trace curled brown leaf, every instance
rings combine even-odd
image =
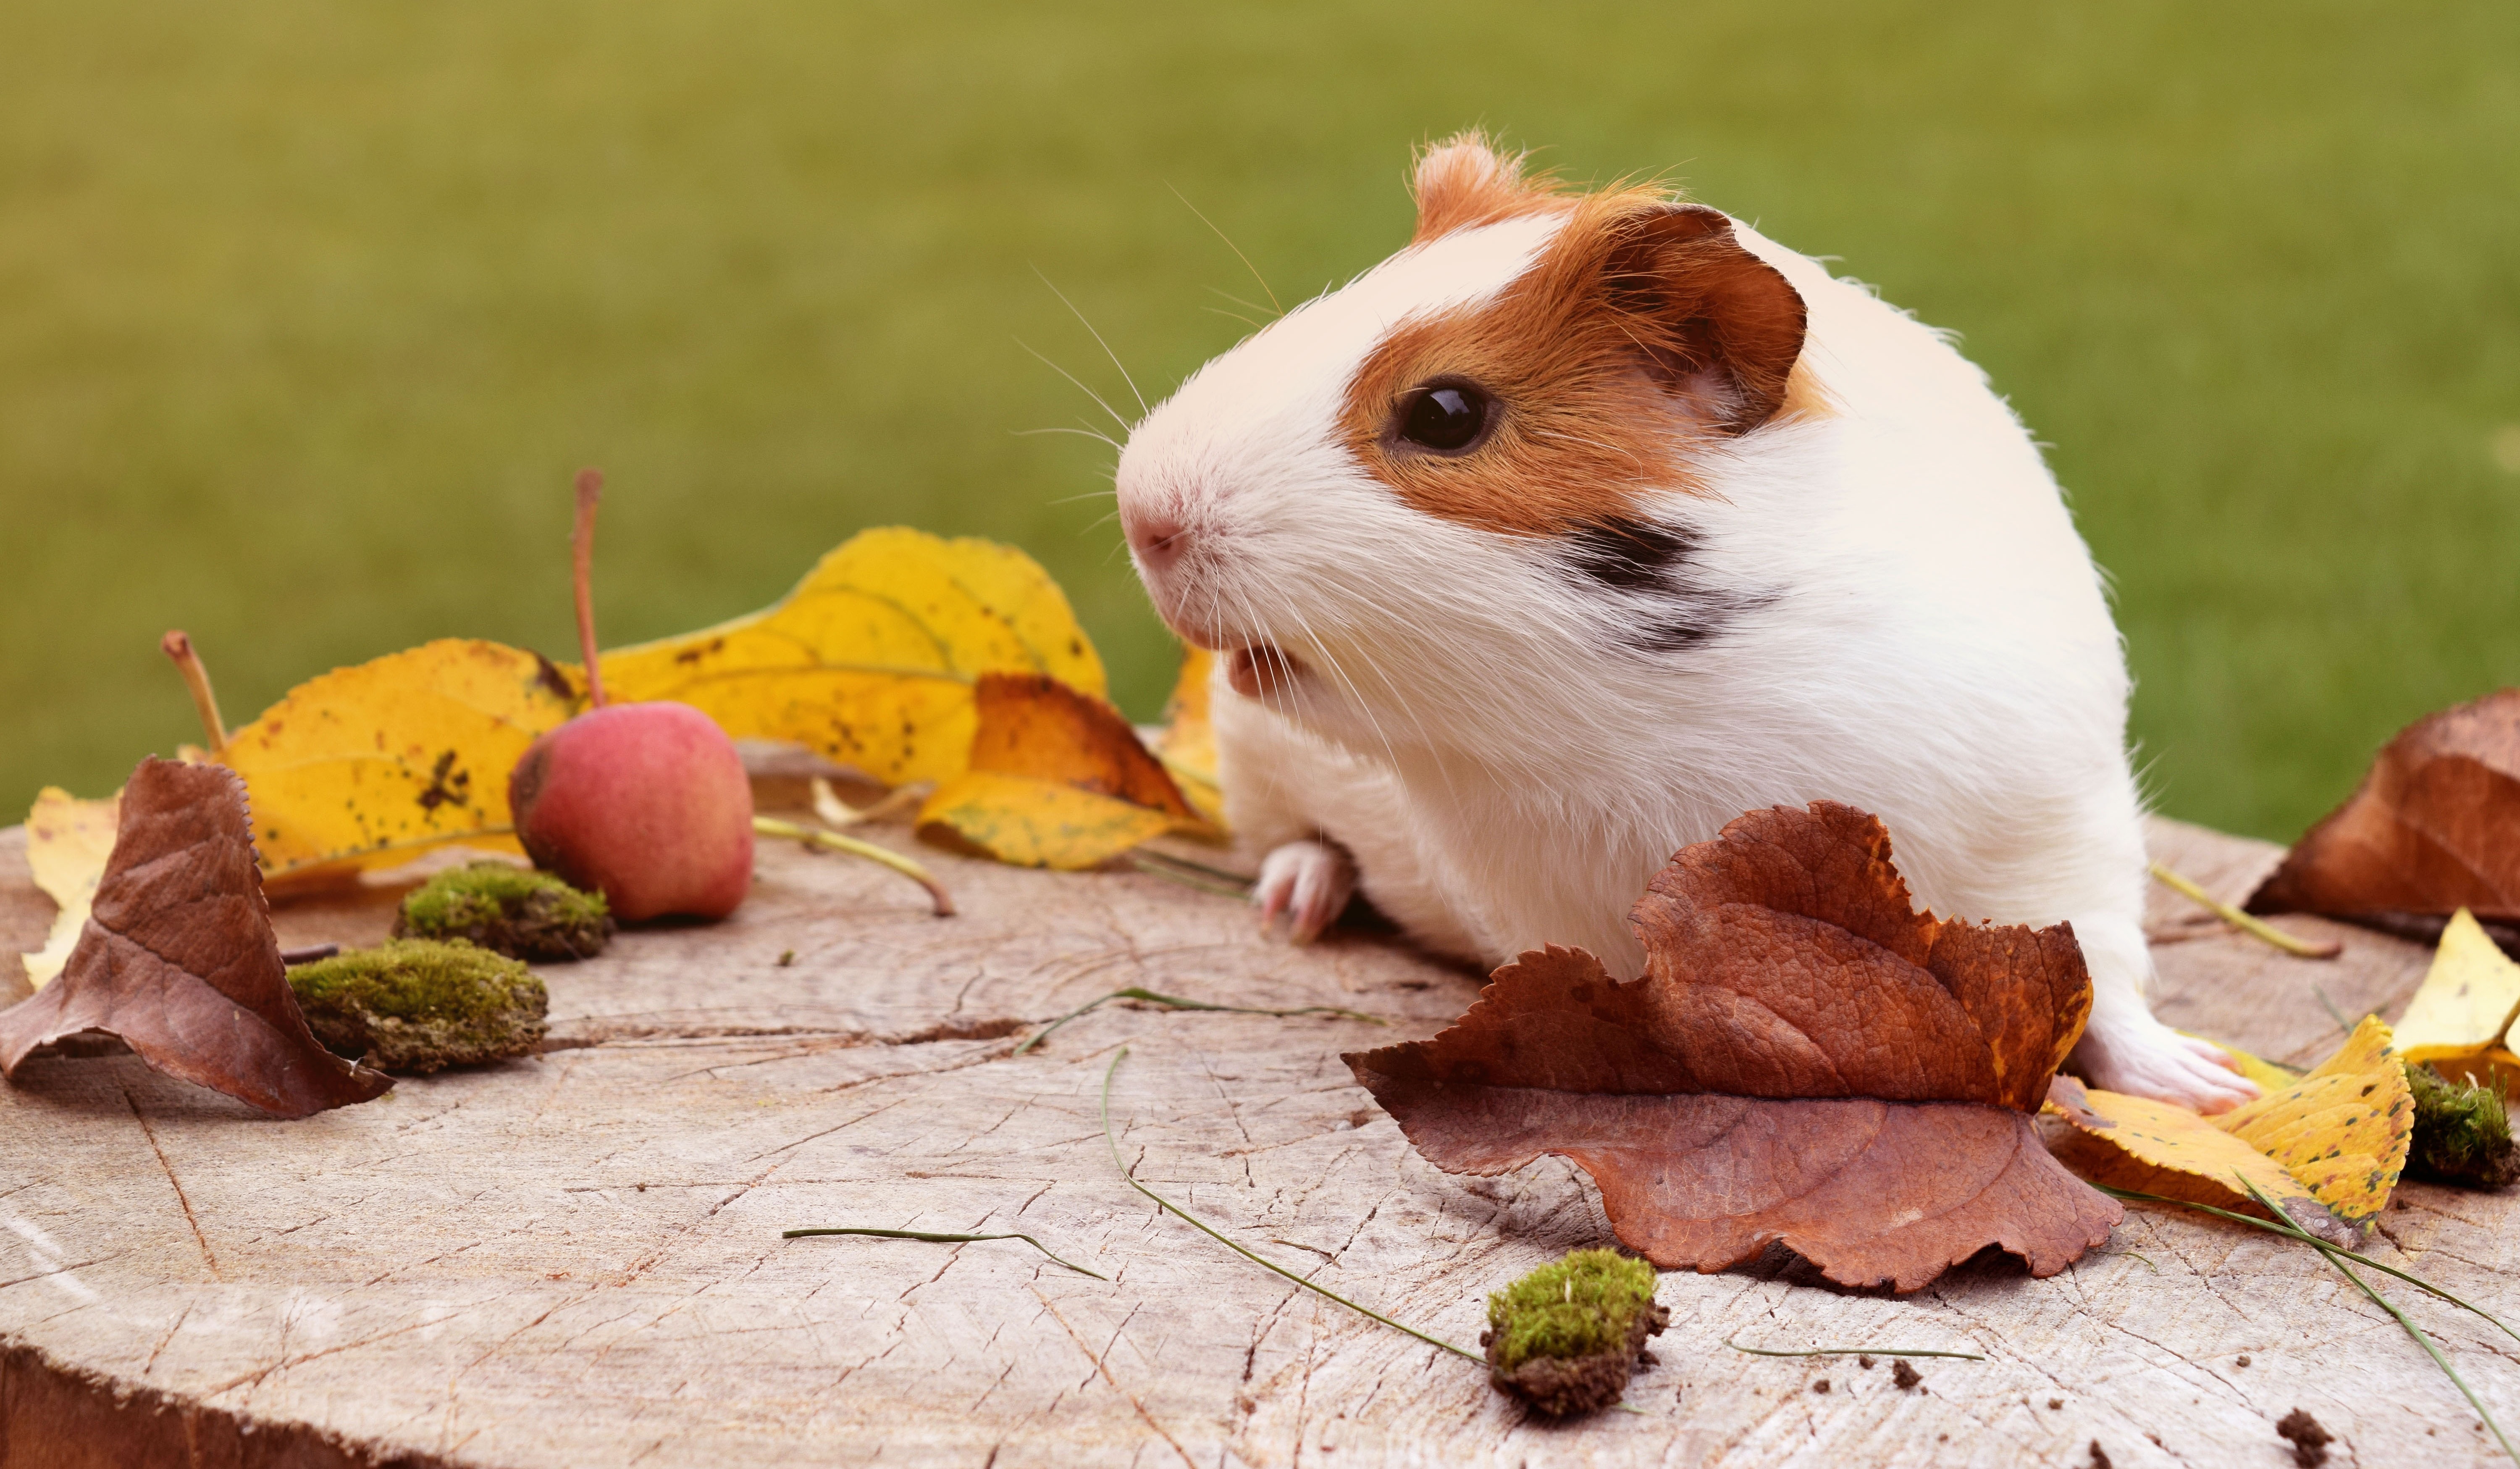
[[[2360,787],[2341,806],[2311,829],[2245,904],[2252,913],[2312,912],[2430,939],[2458,908],[2467,907],[2505,947],[2520,952],[2520,689],[2508,689],[2429,716],[2404,729],[2381,750]]]
[[[1664,1267],[1727,1268],[1781,1241],[1842,1284],[1916,1289],[1990,1244],[2024,1258],[2034,1275],[2052,1274],[2106,1238],[2122,1208],[2063,1171],[2042,1147],[2030,1118],[2090,1012],[2090,981],[2070,929],[1973,925],[1915,912],[1879,821],[1847,805],[1752,811],[1674,858],[1631,914],[1648,955],[1645,977],[1621,984],[1587,951],[1550,946],[1498,970],[1470,1012],[1438,1037],[1344,1058],[1425,1157],[1451,1172],[1501,1173],[1547,1152],[1567,1156],[1595,1177],[1618,1237]]]
[[[145,759],[124,791],[115,842],[87,922],[59,980],[0,1015],[0,1072],[14,1079],[27,1056],[40,1045],[82,1032],[102,1032],[121,1037],[150,1066],[288,1118],[375,1098],[392,1084],[389,1077],[337,1058],[315,1041],[290,990],[256,862],[243,780],[221,765]]]

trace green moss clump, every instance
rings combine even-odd
[[[396,940],[372,949],[354,950],[289,970],[288,980],[317,1039],[332,1051],[390,1072],[426,1075],[452,1065],[478,1064],[533,1052],[545,1033],[548,993],[543,982],[522,963],[462,941]]]
[[[494,862],[481,862],[441,872],[404,898],[392,931],[396,938],[462,940],[515,958],[546,962],[590,958],[600,952],[615,928],[603,895],[582,892],[551,875]]]
[[[1668,1310],[1653,1302],[1657,1276],[1649,1263],[1606,1250],[1583,1250],[1530,1273],[1489,1298],[1489,1330],[1482,1335],[1495,1385],[1553,1416],[1591,1410],[1619,1401],[1648,1339],[1668,1325]]]
[[[2407,1171],[2419,1176],[2465,1186],[2500,1189],[2520,1179],[2520,1154],[2516,1152],[2504,1098],[2491,1088],[2445,1079],[2431,1066],[2408,1063],[2405,1069],[2415,1109]]]

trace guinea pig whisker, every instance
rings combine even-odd
[[[1269,298],[1272,308],[1277,316],[1283,317],[1284,309],[1278,301],[1268,283],[1249,258],[1229,237],[1177,188],[1167,181],[1167,186],[1192,213],[1210,229],[1244,265]]]
[[[1262,324],[1238,312],[1230,311],[1211,306],[1201,307],[1207,312],[1235,320],[1252,328],[1256,331],[1260,329]]]
[[[1115,352],[1084,314],[1036,266],[1035,274],[1043,283],[1076,317],[1102,349],[1120,373],[1140,406],[1142,415],[1150,411],[1128,371]]]
[[[1379,686],[1393,694],[1395,708],[1416,730],[1421,748],[1432,749],[1437,747],[1421,713],[1406,701],[1398,698],[1399,688],[1366,646],[1360,645],[1354,650],[1373,673]],[[1338,661],[1307,627],[1307,636],[1312,638],[1321,657],[1349,688],[1351,697],[1364,712],[1377,739],[1381,741],[1395,768],[1399,765],[1399,757],[1393,743],[1371,705],[1359,694],[1353,681]],[[1439,760],[1438,769],[1444,780],[1448,793],[1458,797],[1449,763]],[[1370,605],[1375,605],[1370,595],[1366,598]]]
[[[1034,436],[1057,434],[1095,438],[1116,450],[1124,448],[1120,442],[1098,431],[1088,428],[1053,427],[1010,431],[1013,436]],[[1106,493],[1116,493],[1116,491],[1102,491]]]
[[[1266,312],[1271,309],[1210,285],[1207,290],[1232,303],[1249,310]]]
[[[1075,386],[1114,420],[1124,433],[1132,432],[1132,425],[1097,392],[1065,369],[1018,338],[1014,340],[1019,346]]]

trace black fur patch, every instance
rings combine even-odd
[[[1623,640],[1642,652],[1676,653],[1699,647],[1720,635],[1733,619],[1771,599],[1738,595],[1706,585],[1694,573],[1692,562],[1702,539],[1691,528],[1622,517],[1578,525],[1559,537],[1561,561],[1571,574],[1603,589],[1634,595],[1623,598],[1640,616]]]

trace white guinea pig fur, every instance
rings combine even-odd
[[[1258,899],[1308,939],[1333,919],[1355,888],[1425,947],[1492,966],[1548,941],[1589,947],[1619,974],[1642,969],[1627,911],[1669,857],[1750,808],[1834,799],[1880,816],[1913,894],[1937,913],[2011,923],[2071,922],[2094,981],[2093,1016],[2073,1059],[2097,1085],[2219,1111],[2255,1094],[2218,1049],[2181,1037],[2150,1015],[2141,912],[2147,859],[2124,739],[2130,681],[2100,576],[2024,426],[1944,336],[1733,219],[1646,186],[1573,192],[1467,134],[1420,155],[1413,242],[1351,283],[1287,312],[1201,369],[1131,431],[1116,473],[1120,520],[1144,582],[1173,629],[1218,654],[1213,708],[1228,820],[1262,859]]]

